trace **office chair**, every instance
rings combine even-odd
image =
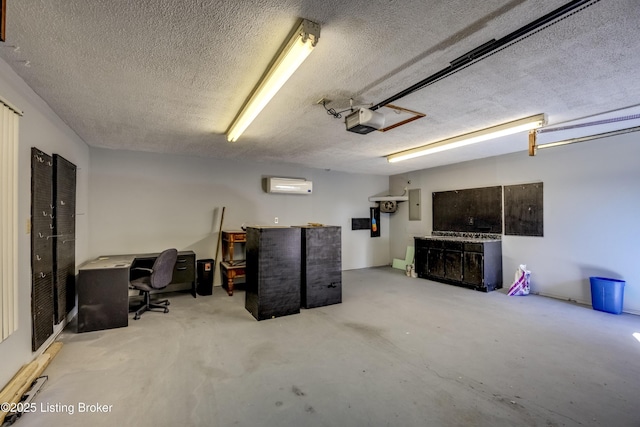
[[[141,294],[144,294],[144,304],[139,307],[135,313],[134,320],[138,320],[143,312],[156,308],[160,308],[164,309],[164,313],[170,312],[167,306],[171,303],[167,299],[159,301],[151,302],[150,291],[164,288],[171,283],[173,273],[177,258],[177,249],[167,249],[160,254],[156,259],[151,269],[145,268],[134,268],[131,270],[143,270],[150,273],[130,281],[130,288],[139,290]]]

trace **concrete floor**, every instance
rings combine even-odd
[[[71,326],[59,338],[65,345],[45,372],[49,379],[36,399],[37,411],[21,417],[16,426],[222,426],[405,426],[640,426],[640,342],[632,336],[640,330],[640,316],[607,314],[586,307],[538,296],[507,297],[504,290],[487,294],[407,276],[388,267],[343,272],[343,304],[306,310],[296,315],[258,322],[244,309],[244,291],[229,298],[221,288],[215,288],[213,296],[193,298],[187,294],[171,294],[171,313],[146,313],[126,328],[80,334]],[[107,412],[80,412],[83,405],[107,405]]]

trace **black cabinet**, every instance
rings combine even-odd
[[[428,244],[420,243],[416,240],[416,253],[415,260],[417,268],[417,273],[419,277],[424,277],[429,276],[433,278],[461,281],[463,274],[463,260],[462,243],[439,241],[432,241]]]
[[[486,292],[502,288],[502,264],[501,241],[497,240],[491,240],[455,238],[430,238],[415,238],[415,264],[418,277],[471,288]]]
[[[427,248],[427,267],[426,271],[428,275],[440,278],[444,278],[445,274],[444,249],[439,248]]]
[[[482,252],[464,252],[464,270],[466,273],[464,276],[464,283],[474,287],[481,287],[484,279],[484,261]]]
[[[302,234],[301,241],[302,246],[301,251],[302,258],[301,269],[301,307],[310,308],[342,303],[341,245],[341,226],[300,226]]]
[[[179,251],[174,270],[171,284],[184,283],[189,283],[193,286],[195,284],[196,268],[196,259],[194,251]]]
[[[463,272],[462,251],[456,250],[446,249],[444,255],[445,279],[460,281],[463,277]]]
[[[301,228],[287,227],[248,227],[246,231],[246,278],[245,307],[257,320],[261,320],[298,313],[300,312],[301,268]]]

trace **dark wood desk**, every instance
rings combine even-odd
[[[135,259],[131,254],[118,256],[100,257],[80,266],[77,286],[78,298],[77,332],[87,332],[128,326],[128,300],[130,268]]]
[[[78,311],[77,332],[84,332],[94,331],[128,326],[129,308],[129,283],[131,279],[131,268],[137,266],[150,268],[157,257],[159,253],[144,254],[112,255],[98,257],[85,263],[79,267],[78,284]],[[171,284],[158,292],[171,292],[179,289],[170,287],[177,284],[190,283],[193,296],[195,297],[195,253],[191,251],[180,251],[178,256]]]
[[[172,292],[189,289],[190,286],[192,296],[196,299],[196,254],[192,251],[179,251],[175,266],[171,283],[165,288],[159,291],[152,291],[151,294],[161,292],[161,293]],[[153,264],[159,253],[150,253],[146,254],[142,254],[126,255],[135,257],[131,268],[141,267],[144,268],[152,268]],[[135,272],[131,275],[131,279],[137,278]]]

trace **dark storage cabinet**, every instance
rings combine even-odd
[[[195,283],[196,265],[195,253],[192,251],[179,251],[174,270],[171,284],[184,283],[192,283],[192,288]]]
[[[258,320],[300,313],[301,264],[301,229],[292,227],[248,227],[246,233],[246,279],[245,308]]]
[[[444,247],[444,277],[449,280],[456,281],[461,281],[463,277],[463,265],[462,258],[463,260],[462,244],[455,242],[445,242]]]
[[[301,307],[310,308],[342,303],[341,245],[341,226],[301,226],[302,259],[301,264]]]
[[[484,257],[482,252],[465,252],[464,257],[464,269],[467,273],[464,278],[464,282],[475,287],[481,287],[483,283],[484,277]]]
[[[502,288],[503,284],[502,256],[501,241],[497,240],[490,240],[481,244],[473,243],[465,243],[464,252],[465,272],[463,282],[466,285],[486,292]]]
[[[432,248],[426,247],[426,260],[425,271],[430,275],[434,277],[440,278],[444,278],[445,274],[444,261],[444,250],[440,248]]]
[[[415,264],[418,277],[471,288],[486,292],[502,288],[502,257],[500,240],[493,240],[454,238],[421,237],[415,239]]]

